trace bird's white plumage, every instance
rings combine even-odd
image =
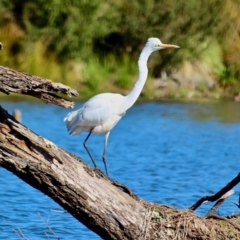
[[[121,94],[103,93],[95,96],[90,99],[83,105],[81,109],[72,112],[68,114],[64,120],[67,126],[67,128],[71,135],[75,135],[85,131],[89,132],[93,128],[92,133],[106,133],[112,129],[125,113],[125,112],[120,110],[119,107],[124,97]]]
[[[93,163],[96,168],[96,164],[87,146],[87,141],[90,136],[92,132],[95,133],[105,133],[105,139],[103,155],[103,159],[105,167],[107,173],[106,160],[106,151],[109,134],[111,130],[124,115],[127,110],[135,103],[140,94],[145,83],[147,79],[148,71],[147,65],[147,61],[151,53],[158,50],[166,48],[180,48],[175,45],[164,44],[157,38],[149,38],[144,48],[141,53],[138,61],[139,75],[138,79],[134,86],[132,90],[127,96],[123,96],[119,94],[107,93],[99,94],[95,96],[90,99],[83,105],[81,109],[72,112],[67,115],[64,119],[68,130],[71,135],[75,135],[79,134],[84,131],[89,132],[87,137],[84,142],[84,146],[93,162]]]

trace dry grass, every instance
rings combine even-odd
[[[136,239],[143,240],[150,240],[154,235],[154,239],[169,240],[187,240],[191,239],[198,240],[225,240],[229,239],[236,240],[240,239],[240,232],[230,224],[226,221],[219,220],[213,219],[207,219],[196,216],[192,211],[186,210],[179,210],[169,207],[169,206],[153,204],[148,207],[144,218],[141,226],[139,226],[139,231]],[[235,219],[234,221],[239,221],[239,219]]]

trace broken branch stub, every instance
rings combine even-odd
[[[0,66],[0,91],[6,94],[15,93],[21,94],[28,95],[38,98],[48,103],[52,103],[66,108],[70,107],[74,107],[74,102],[68,100],[64,98],[55,94],[64,94],[70,97],[74,96],[78,96],[78,92],[71,88],[60,83],[55,83],[48,79],[43,78],[31,75],[27,73],[20,72],[6,67]]]
[[[228,184],[215,194],[210,196],[205,196],[200,199],[193,205],[189,208],[190,210],[194,211],[203,203],[207,201],[213,202],[218,200],[222,198],[223,198],[224,194],[226,194],[228,192],[240,182],[240,172],[235,178],[231,180]]]

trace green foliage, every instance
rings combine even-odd
[[[123,62],[119,63],[112,55],[107,55],[104,59],[100,60],[100,58],[95,56],[82,66],[80,86],[80,93],[86,96],[90,96],[97,92],[116,91],[114,86],[119,87],[123,90],[125,89],[129,89],[132,85],[136,77],[137,71],[137,63],[131,62],[127,56],[123,57]]]
[[[133,78],[136,78],[137,70],[136,72],[137,67],[137,63],[132,61],[131,60],[128,56],[127,54],[126,56],[124,56],[122,61],[120,66],[120,64],[117,65],[115,81],[116,85],[120,87],[120,88],[127,89],[132,86],[131,76],[136,76]]]
[[[150,36],[160,37],[163,42],[180,45],[182,49],[173,52],[169,50],[161,51],[161,54],[154,54],[150,61],[151,73],[154,77],[159,77],[162,71],[171,71],[173,67],[181,67],[181,62],[194,59],[203,61],[213,68],[213,73],[218,76],[221,86],[230,86],[240,82],[240,38],[239,34],[240,28],[239,12],[240,8],[240,2],[233,0],[225,1],[217,0],[187,1],[163,0],[159,1],[151,0],[139,0],[135,1],[123,0],[99,2],[98,0],[38,0],[34,1],[26,0],[1,0],[0,5],[0,39],[6,48],[0,54],[1,63],[15,68],[69,83],[76,86],[78,81],[85,91],[92,92],[108,88],[104,81],[111,81],[111,84],[127,90],[132,83],[133,76],[136,76],[136,60],[143,45]],[[78,67],[71,67],[73,62]]]
[[[14,0],[10,5],[9,1],[3,0],[4,9],[9,9],[12,13],[17,23],[26,33],[26,44],[32,41],[36,41],[40,38],[47,47],[47,52],[52,51],[61,59],[87,59],[94,49],[98,49],[99,54],[118,53],[119,57],[124,56],[126,52],[130,51],[135,55],[139,53],[139,49],[146,41],[149,36],[154,36],[159,37],[166,42],[170,42],[178,44],[185,50],[181,51],[184,56],[191,57],[198,54],[202,50],[197,46],[208,38],[213,34],[220,17],[218,13],[222,5],[220,0],[188,1],[180,0],[177,2],[173,0],[165,0],[161,1],[147,0],[130,1],[126,0],[114,3],[107,1],[101,4],[96,0],[89,1],[85,0],[80,1],[76,0],[54,0],[50,1],[44,0],[38,0],[34,1],[26,0]],[[173,54],[168,54],[166,51],[163,61],[172,59]],[[175,56],[177,63],[182,56]]]
[[[207,47],[205,49],[199,56],[200,61],[201,60],[208,65],[212,69],[212,73],[215,74],[219,76],[221,76],[224,71],[224,65],[222,61],[223,53],[223,52],[220,45],[215,41],[211,40],[213,41],[209,41],[209,43]]]
[[[100,63],[99,59],[95,57],[95,58],[89,60],[85,66],[83,66],[82,76],[84,85],[88,87],[93,92],[99,89],[100,84],[103,84],[104,81],[108,80],[110,76],[110,72],[108,70],[107,66]]]
[[[106,3],[100,5],[98,1],[96,0],[89,1],[85,0],[80,1],[76,0],[51,0],[53,1],[39,0],[34,1],[28,0],[15,0],[12,4],[9,10],[11,10],[19,26],[26,32],[25,41],[27,43],[41,39],[47,47],[46,46],[47,52],[53,52],[57,55],[59,60],[74,59],[80,59],[87,58],[91,54],[92,42],[94,38],[98,38],[115,30],[114,27],[113,20],[116,16],[114,9],[114,4]],[[3,0],[7,9],[7,1]]]

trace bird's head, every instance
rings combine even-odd
[[[160,40],[160,39],[152,37],[153,38],[149,38],[146,44],[146,48],[147,47],[151,48],[152,51],[155,51],[168,48],[180,48],[179,46],[175,45],[167,44],[163,44]]]

